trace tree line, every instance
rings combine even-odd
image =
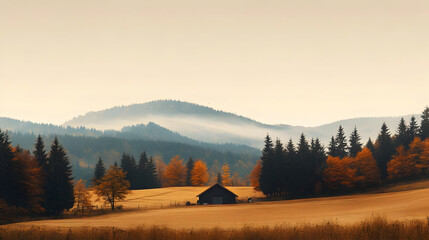
[[[429,109],[427,106],[422,112],[420,126],[413,116],[408,126],[403,118],[399,122],[396,134],[392,135],[386,124],[382,124],[380,132],[374,143],[370,138],[364,146],[356,126],[350,135],[348,140],[341,125],[336,135],[332,137],[326,150],[317,138],[310,141],[302,134],[296,147],[291,140],[284,146],[278,138],[274,143],[269,135],[266,136],[262,155],[251,174],[251,185],[257,190],[261,190],[267,197],[295,197],[313,195],[324,193],[335,193],[359,190],[375,186],[388,181],[429,177]]]

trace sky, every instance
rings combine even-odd
[[[46,0],[30,1],[16,0],[0,0],[0,116],[44,123],[60,124],[78,115],[115,106],[146,102],[161,99],[173,99],[192,102],[245,116],[264,123],[312,126],[355,117],[390,116],[420,113],[429,102],[429,1],[425,0],[278,0],[255,1],[251,0],[158,0],[154,1],[140,0],[78,0],[68,1]]]

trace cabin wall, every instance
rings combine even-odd
[[[199,196],[199,203],[202,204],[206,203],[209,204],[214,204],[212,199],[218,197],[216,198],[222,197],[223,201],[223,204],[232,204],[236,203],[236,197],[232,194],[228,192],[226,192],[223,188],[219,187],[214,187],[216,188],[213,188],[203,194]]]

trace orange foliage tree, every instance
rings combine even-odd
[[[191,172],[191,182],[193,186],[202,186],[206,184],[209,178],[209,175],[207,171],[208,167],[207,169],[206,163],[201,160],[197,160],[194,164],[194,166]]]
[[[163,176],[164,176],[165,181],[167,186],[185,186],[186,184],[186,167],[183,163],[183,159],[180,159],[180,156],[176,156],[171,159],[171,160],[169,164],[167,165]]]
[[[232,181],[230,172],[230,168],[228,164],[226,162],[222,167],[222,185],[226,186],[230,186],[232,185]]]
[[[377,163],[370,150],[366,147],[357,154],[355,158],[351,158],[350,165],[352,169],[356,170],[355,175],[354,181],[356,181],[356,187],[363,188],[375,185],[380,182],[380,173],[378,168]]]
[[[351,158],[348,157],[341,159],[339,157],[335,157],[329,156],[326,161],[326,167],[323,173],[323,182],[327,188],[333,191],[343,190],[354,187],[356,174],[356,170],[350,168]]]
[[[262,164],[260,160],[258,160],[250,175],[250,183],[253,188],[257,191],[261,191],[260,189],[260,185],[259,183],[262,166]]]

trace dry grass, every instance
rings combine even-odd
[[[429,239],[429,227],[426,221],[418,220],[396,221],[389,221],[384,217],[373,217],[368,220],[349,225],[343,225],[333,222],[326,222],[322,224],[303,224],[296,226],[281,225],[270,227],[266,226],[256,227],[245,227],[237,229],[224,229],[220,228],[175,230],[170,228],[154,226],[150,227],[140,227],[127,229],[99,227],[99,228],[84,227],[72,228],[44,228],[40,227],[22,228],[0,228],[0,240],[40,239],[51,240],[59,240],[63,239],[72,240],[76,239],[83,240],[95,239],[118,240],[126,239],[177,240],[199,240],[232,239],[236,240],[277,239],[327,239],[331,240],[340,239],[357,239],[361,240],[372,239],[393,239]]]

